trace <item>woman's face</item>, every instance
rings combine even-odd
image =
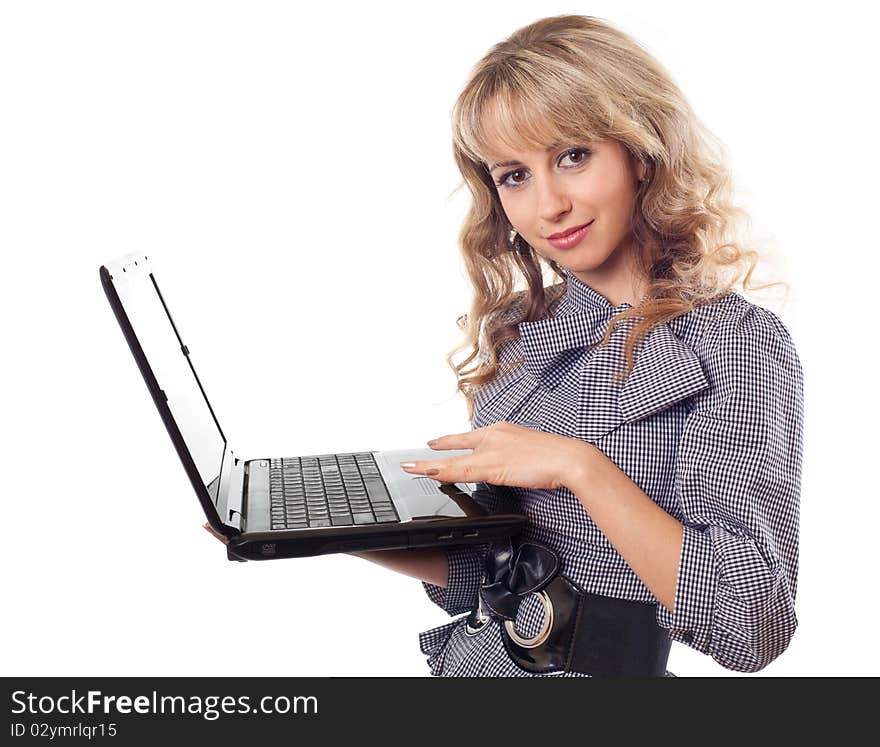
[[[632,279],[631,223],[638,180],[644,176],[644,165],[635,166],[625,147],[616,141],[608,139],[578,144],[565,144],[552,147],[545,151],[493,152],[487,163],[505,213],[512,226],[536,252],[566,268],[604,295],[616,306],[626,300],[635,306],[640,297]],[[555,247],[548,239],[551,235],[592,222],[589,230],[575,246]]]

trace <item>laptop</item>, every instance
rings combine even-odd
[[[100,267],[100,277],[106,296],[211,527],[227,538],[227,557],[231,560],[262,560],[370,550],[477,544],[505,538],[518,532],[526,522],[509,488],[483,483],[442,484],[428,477],[404,473],[398,463],[471,453],[470,449],[434,451],[430,449],[369,450],[287,457],[240,458],[231,448],[194,367],[192,355],[172,317],[147,255],[129,254]]]

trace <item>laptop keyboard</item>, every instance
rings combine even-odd
[[[400,521],[373,455],[367,452],[270,459],[270,508],[272,529],[285,529],[375,524]]]

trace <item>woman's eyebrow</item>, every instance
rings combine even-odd
[[[488,170],[491,172],[500,167],[505,167],[519,164],[520,162],[514,159],[515,160],[510,160],[498,162],[492,165]],[[566,144],[562,142],[556,142],[545,148],[545,152],[548,153]]]

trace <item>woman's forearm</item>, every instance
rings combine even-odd
[[[601,451],[591,444],[586,443],[581,446],[584,456],[577,461],[577,468],[567,481],[567,486],[576,496],[591,518],[639,578],[670,613],[674,612],[676,587],[683,542],[683,525],[655,502],[625,473]]]
[[[365,551],[346,553],[365,559],[422,581],[446,588],[448,584],[448,560],[445,548],[416,548],[412,549],[404,549]]]

